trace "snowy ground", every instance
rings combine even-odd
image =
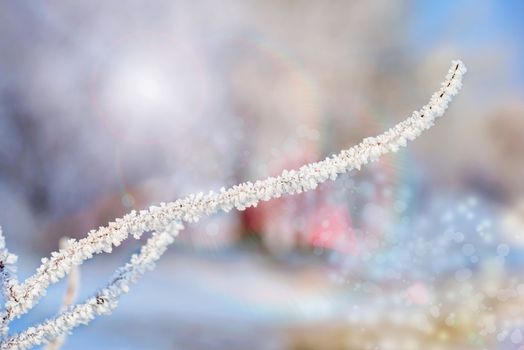
[[[76,329],[68,339],[64,349],[194,349],[365,349],[377,346],[381,349],[416,349],[423,344],[433,344],[435,349],[477,349],[480,345],[504,349],[518,349],[513,340],[518,340],[520,326],[516,323],[508,323],[508,310],[513,302],[518,306],[524,296],[498,296],[502,306],[491,303],[490,309],[482,311],[482,302],[468,306],[481,291],[483,280],[475,270],[468,281],[456,282],[454,274],[433,284],[407,283],[408,287],[367,282],[348,277],[342,283],[336,268],[317,256],[295,253],[277,259],[245,246],[212,252],[197,252],[178,247],[172,249],[155,270],[145,276],[122,300],[120,305],[112,315],[99,318],[87,327]],[[122,262],[127,248],[118,255],[119,260],[96,259],[82,267],[82,300],[102,284],[106,276],[110,276],[115,264]],[[48,298],[29,316],[16,323],[14,329],[20,329],[51,315],[58,308],[63,285],[58,285],[51,290]],[[490,330],[490,323],[480,324],[487,312],[488,317],[494,316],[496,330]],[[497,293],[511,290],[496,286]],[[499,271],[499,280],[506,274]],[[498,321],[501,313],[506,315]]]
[[[258,253],[244,249],[232,249],[218,253],[196,253],[173,251],[161,261],[155,270],[148,274],[123,299],[117,310],[111,315],[98,319],[88,326],[77,329],[67,342],[65,349],[202,349],[282,349],[287,347],[283,331],[286,325],[334,316],[337,309],[336,294],[328,271],[314,261],[298,259],[297,266],[283,265]],[[107,260],[97,259],[82,268],[82,293],[80,300],[102,283],[102,276],[110,276],[112,267]],[[15,330],[52,314],[59,304],[61,285],[52,289],[49,296],[29,317],[25,317],[14,325]]]

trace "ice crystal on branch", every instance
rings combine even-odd
[[[128,263],[116,271],[114,276],[105,287],[83,303],[70,306],[56,317],[3,340],[0,349],[27,349],[33,346],[52,341],[81,324],[86,324],[99,315],[110,313],[117,305],[119,297],[129,290],[129,285],[139,279],[147,270],[152,268],[183,227],[181,222],[196,222],[202,217],[219,211],[242,210],[254,206],[259,202],[314,189],[321,183],[354,169],[359,169],[364,165],[389,152],[395,152],[433,125],[436,118],[442,116],[452,98],[461,88],[463,75],[466,71],[464,64],[459,60],[453,61],[441,88],[431,96],[429,103],[406,119],[377,137],[368,137],[359,144],[321,161],[305,165],[295,170],[284,170],[281,175],[254,182],[246,182],[218,192],[201,193],[183,198],[170,203],[164,203],[139,212],[133,211],[105,227],[90,231],[84,239],[70,240],[65,248],[51,254],[50,258],[44,258],[36,273],[20,283],[11,274],[7,266],[17,261],[5,248],[3,237],[0,231],[0,269],[5,299],[5,306],[2,318],[2,330],[5,335],[9,322],[27,312],[42,298],[50,284],[56,283],[84,261],[102,252],[111,253],[112,249],[130,236],[138,239],[146,232],[153,232],[138,254],[133,255]]]

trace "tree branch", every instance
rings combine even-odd
[[[109,312],[116,306],[119,296],[127,291],[129,283],[139,278],[162,254],[175,237],[171,230],[177,233],[182,227],[180,222],[196,222],[203,216],[222,210],[226,212],[234,208],[242,210],[273,198],[314,189],[321,183],[329,179],[334,180],[340,174],[356,169],[386,153],[395,152],[433,125],[436,118],[442,116],[453,96],[457,94],[462,85],[462,78],[467,69],[461,61],[453,61],[440,90],[433,94],[427,105],[381,135],[367,138],[357,145],[318,162],[305,165],[296,170],[284,170],[280,176],[240,184],[227,189],[222,188],[218,193],[212,191],[207,194],[192,195],[167,204],[163,203],[138,212],[134,211],[104,227],[90,231],[86,238],[70,241],[67,247],[52,253],[50,258],[44,258],[36,273],[20,284],[2,272],[2,277],[8,287],[5,311],[3,317],[5,330],[9,321],[27,312],[41,299],[50,284],[55,283],[84,261],[102,252],[110,252],[130,235],[138,239],[144,232],[153,231],[153,235],[142,248],[140,254],[133,255],[130,262],[117,271],[116,275],[105,288],[84,303],[73,306],[55,318],[8,339],[0,345],[0,349],[25,349],[37,344],[48,342],[80,324],[87,323],[98,315]],[[4,263],[9,262],[5,255]]]

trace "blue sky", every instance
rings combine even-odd
[[[524,84],[524,1],[468,0],[446,1],[435,1],[413,1],[415,20],[413,24],[412,39],[414,44],[423,52],[444,42],[455,44],[473,52],[477,49],[486,49],[506,46],[511,56],[510,62],[515,65],[515,81],[511,82],[522,88]]]

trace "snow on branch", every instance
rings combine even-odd
[[[241,210],[254,206],[259,202],[314,189],[321,183],[329,179],[334,180],[339,175],[362,166],[389,152],[395,152],[433,125],[436,118],[442,116],[452,98],[460,89],[466,68],[462,61],[453,61],[441,88],[433,94],[428,104],[405,120],[378,136],[365,138],[361,143],[321,161],[305,165],[295,170],[284,170],[281,175],[254,182],[246,182],[217,192],[201,193],[139,211],[133,211],[105,227],[90,231],[85,239],[69,240],[66,247],[52,253],[50,257],[42,259],[42,265],[24,283],[19,283],[7,273],[5,266],[14,261],[3,245],[3,235],[0,244],[0,271],[6,297],[2,326],[6,333],[8,322],[27,312],[42,298],[50,284],[55,283],[85,261],[102,252],[111,253],[112,249],[130,236],[139,239],[143,233],[152,232],[151,236],[138,254],[132,256],[130,262],[118,269],[106,287],[83,303],[71,306],[56,317],[4,340],[0,345],[0,349],[26,349],[43,343],[47,343],[68,332],[80,324],[86,324],[99,315],[108,313],[116,307],[119,297],[128,291],[130,283],[134,282],[155,264],[183,227],[181,222],[196,222],[202,217],[221,210],[227,212],[234,208]]]
[[[0,314],[0,335],[2,339],[7,335],[9,318],[8,307],[12,302],[16,302],[14,298],[14,289],[18,284],[16,276],[16,268],[17,256],[12,254],[7,249],[1,225],[0,227],[0,281],[4,303],[4,309]]]

